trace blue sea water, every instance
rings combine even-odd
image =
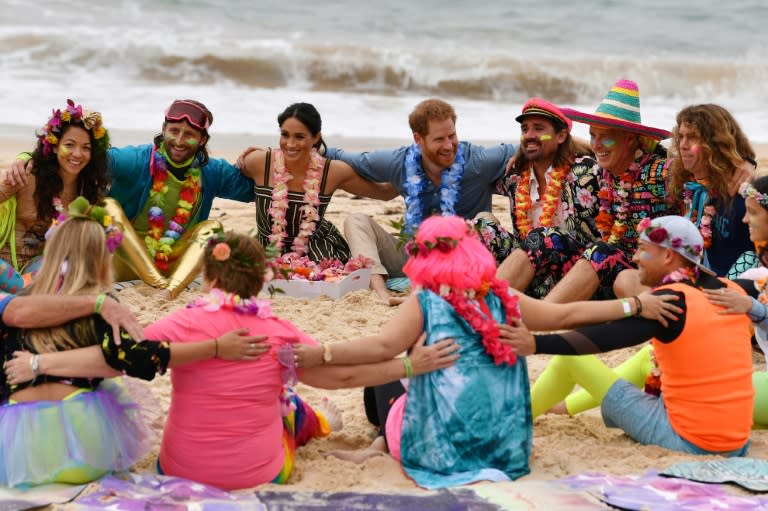
[[[409,138],[406,116],[413,106],[424,97],[438,96],[455,104],[461,138],[510,141],[519,133],[513,119],[526,99],[534,94],[563,105],[592,112],[615,80],[627,77],[639,82],[644,123],[671,129],[676,111],[691,103],[716,102],[731,110],[753,141],[768,142],[768,4],[764,0],[698,1],[542,0],[535,2],[504,0],[390,0],[374,3],[346,0],[271,2],[260,0],[72,0],[59,3],[0,0],[0,95],[6,123],[34,126],[43,125],[52,107],[62,105],[67,96],[103,112],[108,127],[157,130],[165,106],[176,97],[193,97],[206,103],[216,115],[212,133],[276,133],[276,115],[292,101],[314,102],[324,118],[324,134],[381,138]]]

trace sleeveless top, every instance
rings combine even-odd
[[[729,451],[743,447],[749,438],[752,422],[754,392],[752,384],[752,356],[750,342],[750,321],[746,314],[726,315],[718,313],[718,307],[711,304],[702,290],[685,283],[675,283],[659,287],[684,293],[688,314],[683,331],[674,341],[667,343],[652,340],[656,357],[661,371],[662,394],[670,423],[675,431],[686,440],[703,449],[716,452]],[[719,279],[729,288],[744,293],[738,285],[724,279]]]
[[[402,419],[400,444],[403,469],[418,485],[429,489],[455,486],[481,481],[496,481],[516,479],[530,472],[528,462],[532,447],[532,423],[528,372],[525,357],[518,357],[515,365],[496,365],[483,346],[479,334],[442,298],[430,291],[420,291],[418,296],[427,335],[426,346],[446,338],[452,338],[461,346],[461,356],[452,367],[411,378]],[[500,299],[491,292],[485,299],[495,321],[505,321],[505,313]],[[387,421],[388,437],[390,428],[391,413]]]
[[[331,160],[326,159],[321,180],[319,197],[318,214],[320,218],[316,225],[316,229],[308,241],[308,250],[306,254],[311,260],[317,262],[326,258],[338,259],[344,263],[350,259],[350,251],[346,241],[338,230],[331,222],[324,218],[325,213],[333,195],[324,193]],[[256,220],[259,241],[265,246],[269,244],[268,238],[272,231],[273,220],[269,213],[272,202],[272,194],[273,188],[266,185],[254,185],[255,196]],[[302,217],[300,209],[303,205],[304,192],[288,191],[288,205],[285,216],[287,224],[282,253],[289,253],[294,239],[298,233]],[[271,170],[271,149],[267,151],[264,173],[264,183],[268,183]]]

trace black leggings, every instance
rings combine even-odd
[[[364,404],[367,418],[371,424],[379,427],[381,436],[386,440],[385,427],[388,414],[393,404],[397,398],[406,392],[400,381],[396,381],[374,387],[365,387],[364,392]]]

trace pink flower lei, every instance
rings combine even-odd
[[[319,218],[318,207],[320,203],[320,179],[324,161],[314,148],[311,152],[303,183],[304,198],[301,210],[302,218],[297,236],[293,240],[291,251],[303,256],[308,251],[308,241],[314,232]],[[284,244],[284,239],[287,235],[285,227],[286,223],[286,213],[288,206],[288,183],[292,176],[286,166],[282,150],[275,150],[275,169],[272,175],[273,186],[272,195],[272,203],[268,211],[272,219],[272,233],[268,238],[269,242],[275,245],[282,252]]]
[[[506,313],[506,323],[511,323],[513,319],[521,319],[517,295],[510,294],[507,283],[494,279],[490,282],[484,283],[481,289],[459,290],[443,285],[437,290],[431,289],[445,299],[464,320],[480,335],[486,352],[491,355],[496,365],[504,364],[515,365],[517,356],[511,345],[501,342],[500,335],[500,330],[485,301],[486,294],[490,289],[501,301]]]
[[[269,300],[262,300],[255,297],[243,298],[236,294],[227,292],[217,288],[212,288],[208,294],[199,297],[187,305],[187,308],[201,308],[205,311],[210,312],[214,312],[222,310],[232,310],[239,313],[255,315],[263,320],[272,316],[271,304]]]

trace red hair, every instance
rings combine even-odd
[[[419,249],[415,250],[403,268],[404,273],[410,278],[413,286],[429,290],[443,297],[470,326],[481,335],[486,351],[493,356],[496,363],[506,362],[512,364],[516,359],[511,347],[499,341],[500,332],[485,301],[486,294],[490,291],[501,301],[506,313],[505,319],[507,323],[520,316],[517,296],[509,294],[508,283],[495,278],[496,268],[495,259],[478,237],[475,230],[458,216],[432,216],[423,221],[417,231],[414,242]],[[445,244],[447,239],[451,240],[451,244]],[[441,248],[428,248],[436,245]]]

